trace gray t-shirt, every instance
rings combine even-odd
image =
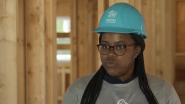
[[[101,91],[96,102],[96,104],[149,104],[145,96],[141,90],[139,86],[138,77],[135,78],[135,79],[128,83],[124,84],[111,84],[105,81],[103,81],[103,83]],[[159,103],[160,104],[181,104],[181,103],[177,94],[175,90],[171,84],[160,78],[147,74],[148,82],[151,89],[153,93],[157,99]],[[62,104],[80,104],[82,96],[87,85],[90,80],[93,76],[95,74],[92,74],[78,79],[71,85],[68,88],[66,92],[62,101]]]

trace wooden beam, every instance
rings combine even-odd
[[[143,7],[142,2],[144,2],[144,0],[133,0],[129,1],[129,0],[126,2],[132,5],[141,13],[142,5]]]
[[[105,10],[105,0],[98,0],[98,23],[99,23],[102,16]]]
[[[87,18],[88,20],[86,21],[89,21],[87,25],[88,25],[88,29],[87,27],[88,33],[88,43],[87,43],[89,47],[88,48],[88,57],[87,55],[88,59],[88,64],[89,62],[88,67],[89,73],[93,73],[94,66],[93,59],[94,55],[93,57],[93,47],[92,49],[93,45],[93,32],[92,34],[93,26],[93,21],[94,23],[93,18],[93,8],[94,4],[93,6],[94,1],[88,1],[88,5],[87,9],[88,11]]]
[[[113,1],[115,0],[109,0],[109,1],[110,2],[108,3],[107,3],[108,1],[107,0],[98,0],[98,25],[103,14],[108,7],[105,5],[108,4],[109,4],[109,7],[111,3],[112,5],[114,2]],[[94,42],[95,40],[94,45],[95,45],[94,48],[95,57],[94,61],[97,62],[95,64],[96,66],[95,67],[96,71],[99,70],[100,66],[101,66],[101,62],[99,52],[97,51],[97,47],[96,46],[99,42],[99,35],[98,34],[94,34]],[[97,26],[95,29],[96,29],[99,27]]]
[[[56,69],[56,26],[55,28],[56,16],[55,9],[56,5],[56,1],[54,0],[26,0],[25,3],[25,21],[26,49],[26,104],[56,104],[57,99],[56,92]]]
[[[71,45],[70,50],[71,48],[71,65],[70,63],[71,67],[71,72],[72,70],[71,77],[71,83],[77,79],[78,65],[78,60],[77,62],[78,56],[78,50],[77,48],[78,44],[77,46],[78,42],[77,44],[78,39],[77,34],[77,0],[71,0],[71,8],[72,6],[71,11],[71,34],[70,32]]]
[[[94,30],[98,28],[98,26],[100,19],[103,14],[104,11],[109,7],[108,2],[108,0],[93,0],[94,4],[93,2],[93,9],[92,7],[93,11],[93,20],[90,21],[94,21],[92,30],[91,29],[91,33],[93,29]],[[93,72],[97,72],[95,71],[99,70],[100,66],[101,66],[101,62],[100,58],[99,53],[96,46],[99,42],[99,34],[95,33],[94,34],[93,32],[92,37],[93,38],[92,45],[93,52],[92,57],[93,55],[92,59],[93,63],[92,68]],[[102,8],[101,6],[102,4]]]
[[[131,1],[129,0],[114,0],[116,4],[117,3],[122,2],[129,3]]]
[[[17,0],[0,0],[0,52],[1,56],[0,61],[0,104],[18,104],[18,90],[17,77],[18,63],[17,65],[18,57],[18,50],[17,46],[18,30],[18,7]]]
[[[176,59],[175,58],[175,63],[176,67],[181,66],[185,66],[185,53],[176,53],[175,57]]]
[[[70,1],[72,0],[57,0],[57,2],[63,2]]]
[[[173,11],[172,0],[168,1],[169,2],[163,1],[157,1],[159,0],[153,1],[148,0],[144,3],[141,4],[143,5],[147,5],[141,8],[141,12],[145,19],[146,27],[146,31],[148,35],[148,37],[145,42],[146,42],[145,59],[146,72],[150,73],[151,74],[162,78],[166,80],[171,83],[173,83],[174,79],[174,64],[175,66],[174,59],[174,55],[175,57],[174,50],[175,49],[174,44],[173,27],[172,25],[174,20],[173,19]]]
[[[89,71],[88,68],[88,45],[89,47],[88,42],[88,18],[87,20],[88,12],[88,0],[77,0],[77,11],[78,9],[77,15],[78,19],[76,20],[78,20],[77,24],[77,28],[78,44],[78,77],[81,77],[89,74],[88,71]]]
[[[26,0],[25,3],[25,24],[26,42],[26,87],[27,85],[26,92],[26,104],[44,104],[46,103],[46,99],[45,95],[46,93],[45,80],[46,82],[45,73],[45,64],[46,66],[45,59],[45,35],[44,30],[45,32],[44,19],[44,9],[45,3],[44,5],[44,0]]]
[[[145,28],[146,28],[145,30],[147,35],[148,35],[147,39],[145,39],[146,47],[144,52],[145,68],[146,72],[152,74],[150,75],[155,75],[156,66],[155,63],[155,41],[154,43],[155,39],[155,1],[147,0],[145,1],[147,2],[142,3],[141,13],[143,16],[145,20]]]
[[[71,16],[71,12],[70,14],[71,8],[71,2],[70,4],[71,0],[64,0],[66,1],[63,0],[61,1],[57,1],[57,5],[56,3],[57,7],[57,11],[56,15],[59,16]]]
[[[184,18],[185,18],[184,8],[185,10],[185,1],[176,1],[175,5],[176,3],[176,18],[177,16],[176,21],[176,52],[180,53],[185,52],[185,47],[184,49],[185,41],[184,43],[185,36],[182,34],[185,34],[185,28],[184,30],[185,26],[184,24],[185,20]]]
[[[23,30],[25,30],[24,26],[25,28],[24,21],[24,0],[18,0],[18,10],[19,8],[18,12],[19,16],[18,14],[18,20],[19,18],[18,23],[19,23],[18,30],[19,34],[18,32],[18,37],[17,42],[18,42],[17,46],[18,50],[18,88],[19,98],[18,96],[19,100],[18,98],[19,102],[18,100],[19,103],[17,104],[26,104],[26,85],[25,64],[26,60],[25,59],[25,34],[24,36],[25,31]]]
[[[57,33],[57,38],[63,38],[70,37],[70,33]]]
[[[165,19],[164,21],[165,17],[165,8],[164,10],[165,5],[163,3],[165,2],[161,1],[155,1],[156,5],[155,6],[155,24],[156,22],[155,27],[155,43],[156,47],[155,47],[157,52],[155,53],[156,59],[156,64],[155,62],[156,68],[156,76],[162,77],[164,73],[163,74],[164,67],[163,69],[163,65],[165,61],[161,62],[164,58],[163,51],[162,47],[163,48],[165,49],[164,45],[161,40],[164,40],[164,36],[166,36],[161,34],[165,34]]]
[[[111,5],[115,4],[115,0],[109,0],[109,6],[113,6]]]
[[[165,17],[164,22],[165,20],[165,37],[163,38],[164,40],[162,40],[165,45],[165,49],[163,49],[163,53],[165,56],[164,60],[165,60],[166,63],[165,64],[163,67],[164,68],[164,72],[162,73],[164,73],[163,78],[167,80],[169,82],[173,84],[174,84],[175,76],[175,48],[176,50],[175,43],[175,37],[174,33],[175,35],[174,27],[175,29],[174,20],[175,22],[174,17],[175,15],[174,8],[175,10],[174,5],[174,1],[172,0],[168,0],[170,1],[165,1],[165,14],[164,12]],[[160,62],[164,62],[163,60]],[[165,40],[165,42],[163,41]]]
[[[70,50],[70,45],[60,44],[61,45],[57,45],[57,49],[60,50],[67,50],[65,49]]]
[[[45,79],[46,77],[46,85],[45,83],[46,89],[46,103],[44,104],[57,104],[57,92],[58,92],[56,87],[57,85],[57,70],[56,53],[56,0],[45,0],[45,9],[44,7],[45,15],[45,23],[43,24],[45,27],[45,32],[44,30],[45,36],[45,60],[46,64],[45,68],[46,74]]]
[[[109,0],[109,6],[111,6],[116,3],[124,2],[125,3],[129,3],[131,1],[129,0]]]

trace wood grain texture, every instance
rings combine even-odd
[[[45,84],[46,88],[46,103],[44,104],[57,104],[57,73],[56,50],[56,0],[45,0],[45,4],[44,2],[45,8],[44,7],[45,15],[45,20],[43,25],[45,26],[45,31],[44,29],[45,37],[45,62],[46,64],[45,68],[46,80]]]
[[[18,65],[17,60],[18,62],[18,56],[17,58],[18,53],[17,44],[18,44],[17,40],[18,34],[18,6],[18,1],[16,0],[0,0],[0,52],[1,56],[0,61],[0,104],[18,104],[18,87],[17,80],[18,74],[17,76]]]
[[[70,37],[70,33],[57,33],[57,38],[63,38]]]
[[[107,0],[95,0],[93,4],[94,4],[93,9],[94,10],[93,13],[93,22],[94,20],[93,26],[93,30],[97,29],[99,24],[100,19],[103,13],[109,6],[109,1]],[[93,71],[96,72],[98,69],[99,71],[99,69],[101,65],[100,55],[99,53],[96,45],[99,44],[99,34],[95,33],[91,34],[93,35],[93,48],[92,46],[93,50],[93,54],[94,52],[93,57],[94,67]],[[103,7],[100,7],[102,6],[103,6]],[[103,8],[104,7],[104,11]]]
[[[45,82],[46,81],[45,74],[45,39],[44,28],[45,30],[44,21],[44,0],[28,0],[26,1],[25,2],[25,24],[26,42],[26,87],[27,85],[26,91],[27,95],[26,96],[26,103],[29,104],[44,104],[46,103],[46,99],[45,97],[46,93],[46,89]]]
[[[115,0],[97,0],[97,4],[98,4],[96,9],[98,10],[93,13],[97,13],[95,14],[99,16],[95,18],[97,19],[94,19],[94,21],[97,21],[98,20],[97,24],[94,24],[94,29],[93,30],[98,28],[98,25],[103,14],[108,7],[114,4]],[[99,34],[95,33],[93,34],[94,42],[93,40],[94,44],[93,48],[94,52],[94,55],[92,56],[96,56],[94,58],[95,67],[95,71],[99,70],[100,67],[102,63],[101,64],[100,55],[99,53],[96,45],[99,44]]]
[[[128,0],[109,0],[109,6],[112,6],[113,4],[122,2],[126,3],[130,3],[132,1]]]
[[[90,73],[87,72],[89,71],[88,66],[88,45],[89,47],[88,40],[88,10],[87,12],[88,8],[88,1],[86,0],[77,0],[77,28],[78,50],[78,77],[81,77],[86,75]]]
[[[185,38],[185,34],[184,36],[185,32],[185,28],[184,30],[185,26],[185,1],[177,1],[176,4],[176,18],[177,16],[176,21],[176,52],[180,53],[184,53],[185,51],[185,40],[184,42]]]
[[[177,92],[181,102],[181,104],[185,104],[185,90],[184,92],[185,85],[185,81],[175,81],[174,87],[175,87],[176,92]]]
[[[71,16],[71,7],[72,9],[71,5],[71,1],[73,0],[59,1],[57,0],[57,11],[56,15],[59,16]]]
[[[56,26],[55,28],[56,20],[56,8],[55,10],[56,5],[56,1],[52,0],[28,0],[26,1],[25,2],[25,20],[26,48],[26,104],[56,104],[57,100],[56,91],[56,60]]]
[[[155,24],[155,11],[154,13],[155,9],[155,2],[151,1],[152,0],[148,0],[144,3],[142,3],[141,13],[143,16],[145,20],[145,28],[146,28],[145,30],[147,35],[148,35],[147,39],[145,39],[146,47],[144,52],[145,68],[146,72],[151,74],[154,75],[155,75],[155,69],[156,71],[155,64],[155,42],[154,44],[155,35],[154,31],[155,27],[154,28]]]
[[[70,45],[66,45],[60,44],[61,45],[57,45],[57,49],[62,50],[70,50]]]
[[[24,25],[25,27],[24,22],[24,0],[18,0],[18,24],[19,22],[18,27],[18,33],[17,38],[18,36],[17,40],[18,44],[17,43],[18,53],[18,91],[19,95],[18,100],[18,104],[25,104],[26,102],[26,85],[25,81],[26,83],[25,70],[25,61],[26,63],[25,56],[25,33],[24,35],[25,30]]]
[[[144,3],[141,5],[145,4],[150,6],[147,8],[151,8],[152,9],[147,9],[148,13],[148,15],[143,15],[145,19],[146,22],[147,20],[146,27],[146,31],[148,35],[148,37],[145,42],[146,42],[145,61],[146,67],[146,71],[151,74],[157,76],[158,76],[172,83],[174,82],[174,78],[175,74],[174,75],[175,70],[174,66],[175,64],[174,55],[175,57],[174,48],[174,39],[173,23],[174,22],[173,15],[173,9],[172,0],[167,2],[168,1],[162,0],[164,1],[155,0],[157,1],[149,1],[149,0]],[[142,9],[141,13],[143,14],[145,12],[146,14],[146,9]]]
[[[77,0],[71,0],[71,31],[70,35],[71,43],[71,72],[72,70],[71,77],[71,83],[77,79],[78,71],[78,60],[77,62],[78,56],[78,47],[77,49],[78,44],[77,29]]]
[[[161,62],[165,61],[166,63],[163,67],[164,73],[163,78],[170,82],[170,83],[174,84],[175,76],[175,47],[176,49],[175,44],[175,33],[174,29],[175,27],[174,22],[175,24],[174,13],[175,15],[174,8],[175,10],[174,5],[174,4],[173,0],[169,0],[171,1],[165,1],[165,6],[166,4],[165,11],[165,36],[164,38],[165,40],[164,44],[165,42],[164,50],[163,48],[163,53],[165,56],[164,60]]]

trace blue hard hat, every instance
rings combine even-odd
[[[137,9],[130,5],[126,3],[116,3],[107,9],[102,16],[100,21],[98,29],[97,29],[92,32],[96,32],[100,34],[104,32],[121,33],[132,33],[138,35],[142,35],[144,39],[147,38],[147,34],[145,32],[145,25],[143,17]]]

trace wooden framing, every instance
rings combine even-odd
[[[88,32],[88,23],[87,18],[88,14],[87,9],[88,1],[86,0],[77,0],[76,5],[77,3],[77,15],[78,19],[77,24],[77,28],[78,44],[77,42],[78,46],[78,50],[77,48],[78,52],[78,77],[81,77],[87,75],[89,70],[88,69],[88,65],[91,63],[88,63],[88,34],[87,36]]]
[[[70,33],[57,33],[57,38],[61,38],[70,37]]]
[[[106,5],[107,0],[98,0],[98,25],[99,23],[101,18],[104,12],[108,7]],[[96,63],[97,61],[95,69],[97,70],[95,71],[99,70],[99,68],[101,64],[100,56],[98,51],[97,50],[97,47],[94,48],[95,51],[96,50],[95,52],[94,50],[95,53],[95,59],[94,59]],[[99,35],[95,34],[96,35],[98,35],[94,37],[96,38],[94,39],[97,44],[99,43]],[[98,28],[98,27],[99,26],[95,27]],[[109,7],[109,2],[108,5]]]
[[[57,88],[56,90],[57,82],[57,70],[56,53],[56,0],[45,0],[44,3],[45,7],[44,10],[45,16],[45,20],[43,25],[45,26],[45,32],[44,30],[45,36],[45,69],[45,74],[46,82],[45,80],[46,92],[46,103],[44,104],[57,104]]]
[[[26,83],[25,70],[25,60],[26,62],[25,57],[25,36],[24,32],[25,32],[24,28],[25,30],[24,25],[24,0],[18,0],[18,24],[19,22],[18,27],[18,38],[17,42],[18,42],[17,46],[18,56],[18,64],[17,62],[18,66],[18,91],[19,95],[18,100],[18,104],[26,104],[26,85],[25,81]]]
[[[92,33],[92,31],[93,29],[94,30],[98,28],[99,21],[100,19],[98,18],[101,18],[100,15],[101,17],[100,13],[101,15],[103,11],[99,10],[101,8],[100,5],[100,4],[106,8],[110,5],[107,4],[99,3],[100,2],[103,0],[93,0],[93,6],[92,4],[93,9],[92,7],[93,13],[93,19],[90,21],[93,21],[92,28],[93,26],[92,30],[89,31],[90,33],[91,31],[92,39],[93,39],[92,43],[92,47],[93,51],[92,49],[93,52],[92,57],[93,55],[92,60],[93,64],[91,65],[92,69],[91,73],[92,72],[97,72],[95,71],[99,70],[101,63],[99,53],[97,49],[97,46],[96,46],[99,42],[99,35],[96,33]]]
[[[77,27],[76,29],[77,25],[77,4],[76,6],[77,0],[71,0],[71,8],[72,6],[71,11],[71,18],[72,16],[71,21],[71,31],[70,35],[71,43],[71,71],[74,72],[70,74],[72,75],[71,82],[72,82],[76,80],[77,78],[78,63],[77,58],[78,60],[77,45],[77,33],[76,35],[77,31]]]
[[[17,63],[18,59],[18,52],[17,47],[18,41],[17,43],[18,35],[18,27],[17,29],[18,23],[18,13],[17,15],[18,9],[18,1],[16,0],[0,0],[0,52],[1,56],[0,61],[0,103],[3,104],[18,104],[18,92],[17,73],[18,67]]]
[[[70,45],[65,45],[61,44],[63,45],[57,45],[57,49],[68,50],[70,49]]]
[[[25,3],[25,20],[26,48],[26,99],[26,104],[56,104],[57,99],[56,94],[56,71],[56,28],[55,24],[56,18],[55,11],[56,13],[55,5],[56,7],[56,1],[54,0],[26,0]]]
[[[184,90],[185,86],[185,56],[184,43],[185,45],[184,41],[184,37],[185,38],[183,34],[185,33],[184,28],[185,26],[183,22],[185,18],[184,9],[185,4],[185,0],[174,0],[173,5],[174,3],[174,13],[175,19],[174,17],[175,23],[173,25],[174,27],[173,28],[175,36],[174,34],[175,43],[177,44],[173,45],[176,47],[175,52],[175,71],[176,75],[175,79],[176,79],[174,86],[175,84],[175,88],[178,94],[182,104],[184,104],[185,102],[185,94]]]
[[[183,0],[179,1],[179,0],[175,2],[176,8],[176,16],[179,18],[176,18],[176,25],[175,23],[176,27],[176,53],[185,53],[185,51],[184,44],[185,44],[184,40],[185,38],[183,34],[185,33],[185,31],[183,27],[185,27],[184,22],[183,23],[185,15],[183,14],[185,6],[185,0],[181,1]]]
[[[129,3],[131,1],[129,0],[109,0],[109,6],[111,6],[116,3],[122,2]]]
[[[44,0],[28,0],[26,1],[25,2],[25,21],[26,31],[25,29],[26,37],[26,87],[27,85],[26,92],[27,94],[26,99],[26,103],[29,104],[45,104],[46,102],[45,93],[46,95],[45,80],[46,82],[45,73],[46,73],[45,66],[46,65],[45,60],[45,46],[44,21]]]
[[[57,8],[57,12],[56,15],[59,16],[71,16],[71,12],[70,12],[72,7],[71,6],[71,1],[73,0],[57,0],[57,6],[56,4]]]
[[[87,16],[87,22],[88,20],[87,26],[88,24],[87,31],[88,37],[87,38],[88,42],[87,45],[88,45],[87,49],[88,47],[87,51],[88,55],[87,53],[88,57],[87,55],[88,59],[88,64],[89,62],[88,67],[89,72],[87,73],[91,73],[94,71],[92,71],[94,68],[95,63],[93,63],[93,60],[94,56],[92,55],[94,51],[93,52],[93,48],[92,48],[94,44],[93,43],[94,40],[93,39],[92,28],[93,30],[93,5],[94,7],[93,2],[95,1],[97,0],[95,0],[93,1],[88,1],[87,5],[88,3],[87,11],[88,9]]]
[[[59,92],[61,95],[57,97],[58,101],[62,101],[62,100],[67,88],[69,85],[66,85],[66,81],[67,81],[66,77],[66,73],[67,74],[71,75],[71,69],[70,64],[68,64],[58,63],[57,67],[57,69],[58,67],[57,72],[60,77],[58,78],[61,78],[57,80],[60,82],[57,82],[61,84],[61,85],[59,89],[60,92]],[[70,84],[73,82],[67,82],[70,83]],[[69,79],[71,80],[71,76]]]
[[[177,69],[183,69],[185,57],[183,46],[178,47],[174,45],[175,43],[180,44],[175,39],[175,17],[173,17],[174,13],[174,2],[171,0],[101,0],[59,0],[58,2],[54,0],[0,0],[0,52],[1,56],[0,61],[0,104],[57,104],[57,99],[61,100],[63,98],[57,96],[57,92],[56,88],[57,84],[56,80],[57,72],[61,74],[62,73],[67,75],[62,75],[62,80],[66,80],[65,76],[69,76],[69,72],[71,74],[69,83],[71,83],[79,77],[85,76],[98,70],[101,64],[96,45],[98,42],[98,35],[91,31],[98,27],[98,22],[107,7],[119,2],[126,2],[136,7],[141,13],[145,19],[146,25],[146,32],[149,37],[145,40],[146,44],[145,57],[145,64],[146,72],[163,78],[172,83],[174,82],[175,64]],[[56,70],[57,66],[56,61],[56,48],[61,49],[71,49],[71,62],[69,65],[70,71],[69,69],[63,70]],[[56,14],[60,15],[71,16],[71,33],[60,33],[56,34]],[[61,38],[70,37],[71,41],[71,45],[62,45],[56,46],[56,36]],[[56,4],[60,2],[66,2],[63,4],[59,4],[66,8],[70,5],[68,12],[57,12]],[[62,90],[63,92],[67,89],[63,84]],[[181,50],[175,53],[175,47]],[[185,1],[183,0],[172,0],[175,1]]]
[[[176,71],[178,68],[179,67],[181,67],[185,65],[185,52],[183,48],[184,41],[181,41],[181,39],[184,39],[183,32],[184,32],[183,28],[184,26],[182,21],[183,21],[184,16],[183,11],[180,10],[184,10],[181,8],[184,8],[183,4],[185,3],[177,3],[180,2],[185,2],[185,0],[174,0],[175,7],[175,11],[174,9],[176,15],[174,16],[176,16],[175,20],[175,24],[174,22],[176,29],[175,27],[175,31],[176,37],[175,36],[176,42],[175,40],[176,46],[176,52],[175,56],[176,60],[176,65],[175,63],[176,67]]]

